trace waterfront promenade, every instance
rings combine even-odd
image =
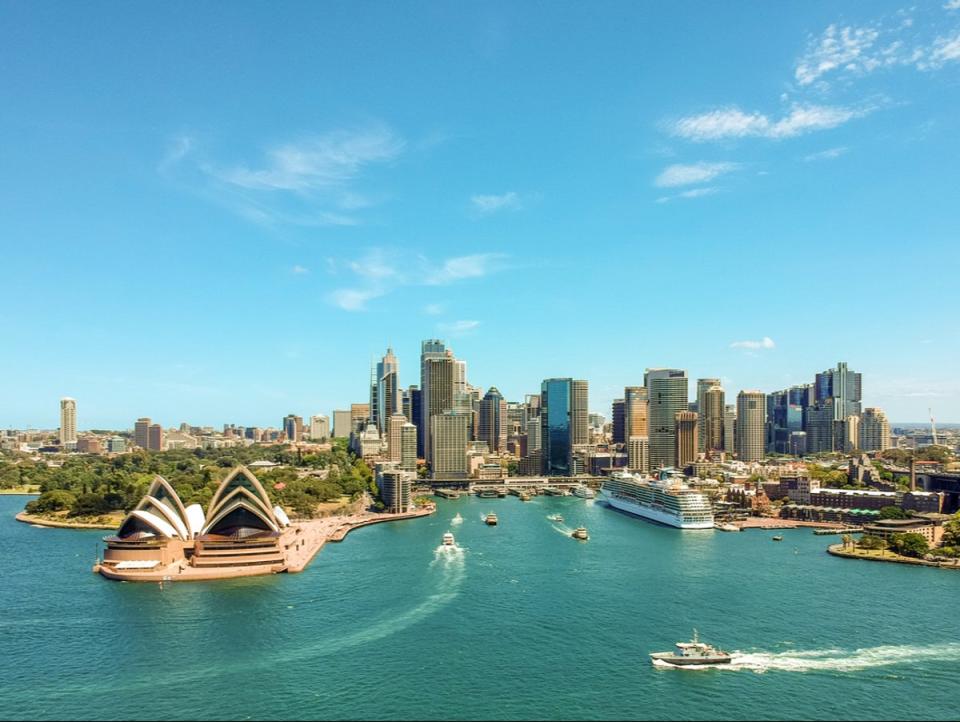
[[[803,521],[790,519],[783,519],[775,517],[750,517],[744,520],[732,522],[733,525],[738,526],[741,530],[750,529],[791,529],[804,527],[818,529],[836,529],[840,530],[845,529],[848,525],[836,522]]]

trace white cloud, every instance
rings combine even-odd
[[[434,316],[441,315],[444,311],[443,305],[434,303],[426,305],[423,309],[423,312],[428,315],[432,315]]]
[[[810,162],[834,159],[846,153],[849,149],[846,147],[835,147],[822,151],[806,155],[803,159],[806,162]]]
[[[918,66],[922,69],[936,69],[948,62],[956,60],[960,60],[960,32],[952,38],[946,37],[938,37],[934,42],[929,55],[929,60],[925,63]]]
[[[880,35],[880,31],[873,27],[847,27],[839,28],[833,24],[828,26],[820,38],[809,40],[807,52],[797,61],[795,72],[796,81],[802,86],[809,85],[824,75],[839,68],[852,71],[865,72],[873,56],[869,55]]]
[[[960,0],[947,0],[947,1],[943,8],[947,10],[956,10],[960,9]]]
[[[445,285],[462,279],[483,277],[501,268],[504,254],[494,253],[483,253],[451,258],[446,260],[438,267],[429,268],[424,277],[424,282],[428,285]]]
[[[486,215],[504,210],[519,210],[522,206],[520,196],[515,192],[511,191],[500,195],[473,195],[470,200],[475,211],[482,215]]]
[[[303,266],[299,265],[294,265],[291,270],[291,274],[299,275],[309,274],[309,269]]]
[[[450,323],[439,323],[437,326],[438,330],[445,334],[456,336],[464,335],[478,328],[481,322],[476,320],[460,320]]]
[[[229,169],[212,171],[222,181],[249,189],[300,191],[337,188],[356,178],[362,169],[371,164],[393,160],[402,152],[405,142],[384,125],[357,131],[335,131],[294,143],[288,143],[268,150],[265,166],[255,170],[243,165]]]
[[[680,198],[686,199],[695,198],[712,195],[720,191],[717,187],[710,186],[706,187],[691,189],[669,196],[660,197],[655,201],[662,204]]]
[[[330,294],[330,302],[344,310],[353,311],[365,310],[367,302],[372,299],[383,295],[383,291],[379,289],[371,288],[367,289],[337,289]]]
[[[672,187],[702,183],[711,181],[719,176],[730,172],[739,168],[739,164],[728,162],[701,162],[693,164],[675,164],[667,167],[655,179],[654,184],[659,187]]]
[[[761,340],[753,340],[737,341],[730,344],[730,348],[738,348],[751,350],[764,349],[771,349],[775,348],[775,342],[769,337],[765,337]]]
[[[772,119],[766,115],[758,113],[746,113],[734,106],[683,118],[675,122],[669,129],[672,134],[696,142],[752,137],[775,139],[789,138],[815,131],[834,128],[855,118],[862,117],[872,111],[872,107],[857,109],[834,106],[794,104],[788,114],[778,119]]]

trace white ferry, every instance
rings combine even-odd
[[[448,531],[443,535],[442,540],[442,544],[445,546],[455,546],[455,539],[453,534]]]
[[[670,469],[662,469],[656,478],[647,478],[627,472],[616,472],[604,481],[600,494],[602,499],[612,507],[652,521],[683,529],[713,529],[715,524],[711,503],[705,495],[688,487],[681,476]]]
[[[590,499],[594,498],[596,495],[594,490],[584,484],[581,484],[573,489],[573,494],[579,498]]]

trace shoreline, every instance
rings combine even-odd
[[[74,529],[87,530],[93,529],[106,530],[115,530],[118,524],[102,524],[90,522],[68,522],[53,520],[29,514],[25,511],[21,511],[15,515],[16,521],[33,525],[52,528]]]
[[[759,529],[763,530],[804,528],[845,530],[849,526],[839,522],[824,522],[784,519],[777,517],[749,517],[747,520],[730,522],[739,527],[741,531],[749,529]]]
[[[952,563],[931,561],[898,555],[891,552],[889,556],[877,556],[866,554],[861,551],[844,549],[842,544],[827,546],[827,552],[834,556],[850,559],[901,564],[958,570],[960,570],[960,560]]]

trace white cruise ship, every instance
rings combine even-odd
[[[703,494],[690,488],[670,470],[660,470],[658,478],[645,479],[641,476],[625,472],[616,472],[604,481],[600,494],[602,499],[612,507],[656,522],[683,529],[714,529],[714,516],[709,499]]]

